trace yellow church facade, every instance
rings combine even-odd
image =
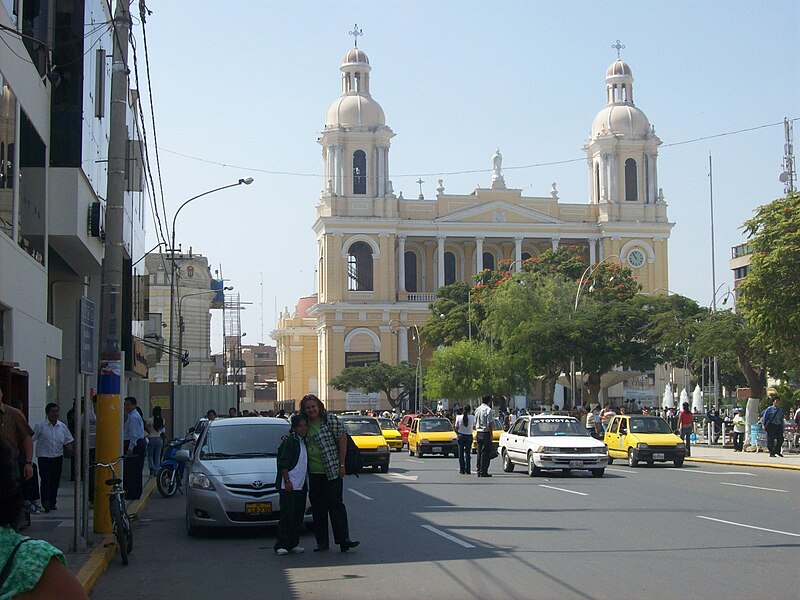
[[[395,133],[386,125],[384,113],[369,91],[370,63],[364,51],[355,47],[345,54],[341,67],[342,94],[329,108],[324,129],[318,140],[323,150],[325,185],[316,208],[317,295],[301,299],[295,309],[282,311],[273,335],[284,376],[278,385],[278,401],[299,400],[306,393],[317,393],[333,411],[388,407],[384,399],[335,390],[327,383],[345,368],[377,361],[415,364],[420,347],[417,332],[431,316],[429,306],[441,286],[457,282],[470,282],[477,273],[509,259],[517,270],[522,261],[563,245],[579,247],[588,265],[609,259],[630,267],[645,292],[668,289],[668,240],[672,226],[657,178],[657,149],[661,143],[643,112],[633,104],[633,78],[629,65],[617,59],[606,72],[607,105],[596,115],[584,150],[587,155],[589,203],[562,203],[555,183],[545,196],[529,196],[506,186],[499,149],[492,158],[491,181],[468,193],[448,193],[440,179],[434,197],[405,198],[393,192],[389,166],[390,142]]]

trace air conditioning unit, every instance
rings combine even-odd
[[[88,215],[88,236],[98,238],[105,242],[106,233],[105,230],[105,204],[101,201],[95,201],[89,206]]]

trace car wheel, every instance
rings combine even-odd
[[[502,452],[503,466],[503,470],[508,473],[513,472],[515,466],[509,457],[505,449],[504,448]]]
[[[196,526],[190,524],[188,518],[188,513],[185,518],[185,524],[187,535],[192,538],[196,538],[201,537],[202,531],[200,527]]]
[[[629,448],[628,453],[628,465],[631,467],[635,467],[638,465],[638,461],[635,457],[634,454],[634,450],[631,448]]]
[[[421,450],[417,449],[417,453],[416,453],[418,458],[422,458],[423,456],[423,454]]]
[[[684,463],[684,458],[682,457],[674,460],[674,466],[677,467],[682,467]]]
[[[609,456],[608,461],[608,465],[612,465],[614,460],[614,459]]]
[[[647,461],[646,462],[647,466],[650,467],[654,465],[655,461],[653,460],[649,460]]]
[[[383,473],[388,473],[389,469],[389,464],[384,464],[386,465],[380,465],[380,472]]]
[[[605,468],[600,468],[602,469],[592,469],[591,472],[593,477],[603,477]]]
[[[534,461],[533,454],[529,452],[527,461],[528,475],[531,477],[537,476],[540,472],[540,468],[536,466]]]

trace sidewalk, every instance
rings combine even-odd
[[[87,549],[79,552],[73,551],[74,501],[74,482],[69,480],[69,465],[67,461],[58,494],[58,508],[54,511],[31,516],[31,525],[19,532],[23,535],[47,541],[64,552],[68,567],[77,576],[87,593],[96,580],[103,572],[116,553],[116,543],[112,535],[93,533],[93,510],[89,510],[89,537]],[[146,467],[143,476],[143,491],[141,499],[127,502],[129,514],[136,515],[144,506],[155,487],[155,478],[149,476],[149,472]]]
[[[691,456],[685,460],[689,461],[746,466],[767,467],[783,469],[800,470],[800,453],[783,451],[785,457],[770,457],[768,452],[764,450],[760,452],[734,452],[732,448],[718,445],[692,444],[691,449]]]

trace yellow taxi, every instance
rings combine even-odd
[[[391,419],[383,417],[376,417],[380,426],[382,434],[390,450],[394,450],[401,451],[403,447],[404,443],[400,432],[395,424]]]
[[[493,422],[492,443],[494,450],[497,450],[499,445],[500,437],[504,431],[503,426],[499,418],[494,418]],[[473,429],[473,439],[471,449],[472,454],[477,454],[477,431]]]
[[[614,416],[604,436],[604,441],[608,448],[609,464],[616,458],[627,459],[629,466],[634,467],[640,462],[646,462],[649,466],[656,462],[664,462],[671,461],[676,467],[680,467],[684,464],[685,454],[685,445],[681,439],[671,431],[669,424],[662,417],[633,414],[635,415],[618,415]]]
[[[440,454],[446,456],[450,454],[457,456],[458,451],[457,436],[452,424],[448,419],[441,417],[421,417],[413,420],[408,436],[409,456],[416,454],[420,458],[427,454]]]
[[[387,442],[383,436],[377,419],[373,417],[344,415],[339,418],[359,449],[364,467],[371,467],[383,473],[388,473],[390,460],[390,452]]]

